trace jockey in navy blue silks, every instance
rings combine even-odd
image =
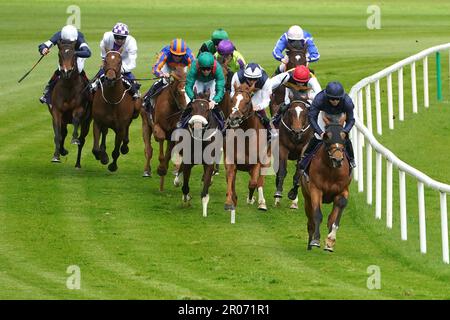
[[[87,82],[89,81],[83,69],[85,59],[91,57],[91,52],[88,45],[85,40],[84,35],[73,26],[71,25],[67,25],[62,28],[62,30],[55,33],[47,42],[41,43],[38,47],[39,53],[42,55],[46,55],[50,52],[50,48],[54,45],[60,40],[71,41],[76,41],[75,47],[77,59],[77,64],[78,70],[80,74]],[[41,103],[48,103],[48,99],[51,94],[51,90],[53,89],[56,82],[59,77],[60,73],[58,68],[53,75],[44,89],[43,96],[39,99]]]
[[[350,97],[346,94],[342,85],[340,82],[330,82],[326,87],[326,89],[318,93],[312,103],[309,112],[309,119],[310,123],[313,128],[315,133],[305,150],[298,164],[300,170],[305,170],[305,165],[302,160],[308,157],[310,154],[322,140],[324,133],[324,126],[322,117],[318,115],[322,112],[329,114],[334,114],[346,113],[346,122],[343,130],[347,135],[345,142],[345,146],[351,168],[355,168],[354,155],[352,145],[348,135],[355,122],[353,114],[354,105]]]

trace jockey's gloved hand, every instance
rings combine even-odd
[[[215,107],[216,103],[214,100],[211,100],[209,103],[209,109],[213,109]]]
[[[169,78],[170,76],[170,74],[165,72],[161,72],[160,77],[165,78]]]
[[[50,52],[49,48],[46,47],[42,49],[41,54],[42,55],[46,55]]]
[[[289,60],[289,58],[286,54],[281,60],[282,63],[287,64],[288,64]]]

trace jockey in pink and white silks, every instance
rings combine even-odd
[[[134,99],[140,98],[139,89],[140,85],[134,80],[136,78],[131,71],[136,68],[137,51],[138,51],[136,39],[130,35],[128,27],[126,24],[117,22],[111,31],[105,32],[103,38],[100,43],[101,55],[103,61],[105,59],[107,51],[118,51],[121,53],[122,63],[122,73],[123,77],[131,87],[130,92]],[[103,76],[104,72],[102,67],[98,74],[99,78]],[[95,83],[93,89],[97,87]]]
[[[89,81],[83,69],[85,60],[91,56],[91,52],[88,45],[85,40],[84,35],[73,26],[71,25],[67,25],[62,28],[62,30],[55,33],[47,42],[41,43],[38,47],[39,53],[42,55],[47,55],[50,51],[51,47],[55,45],[59,40],[67,41],[76,42],[75,49],[76,50],[77,62],[78,71],[85,81]],[[42,97],[39,99],[41,103],[50,103],[51,92],[55,85],[60,75],[59,66],[57,70],[56,70],[46,86],[43,93]]]
[[[230,96],[232,99],[235,94],[235,84],[238,88],[242,83],[246,83],[251,86],[255,84],[256,90],[251,98],[253,109],[257,114],[261,120],[262,123],[267,130],[267,137],[269,139],[277,133],[270,128],[270,120],[266,114],[265,108],[269,106],[270,102],[270,98],[272,91],[272,87],[270,79],[264,69],[258,63],[250,63],[235,73],[231,81],[231,91]]]
[[[290,44],[295,47],[307,47],[307,62],[309,63],[318,61],[320,57],[318,50],[314,43],[314,40],[311,34],[297,25],[294,25],[289,28],[289,30],[282,35],[277,42],[272,52],[273,57],[277,60],[281,62],[275,73],[278,74],[285,71],[289,60],[288,56],[283,54],[283,51],[287,48],[288,44]]]

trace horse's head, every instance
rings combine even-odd
[[[121,78],[122,59],[121,54],[119,51],[107,51],[104,61],[103,66],[104,71],[105,75],[105,83],[111,85],[115,83],[115,81]]]
[[[210,91],[208,90],[204,93],[197,93],[196,89],[194,89],[194,93],[195,97],[190,104],[191,109],[192,109],[191,113],[191,117],[189,121],[189,126],[191,130],[204,130],[208,125],[208,120],[210,111],[209,106],[209,101]]]
[[[57,44],[59,51],[58,55],[59,59],[59,65],[62,78],[67,79],[71,76],[73,72],[76,68],[76,57],[75,50],[76,42],[72,41],[60,40]]]
[[[281,120],[283,125],[290,133],[291,138],[294,143],[299,144],[304,138],[306,133],[310,127],[308,116],[308,109],[309,105],[306,99],[302,99],[298,98],[294,100],[291,97],[291,102],[289,107],[284,114],[282,120]]]
[[[325,125],[325,134],[323,140],[325,144],[325,147],[332,164],[333,168],[341,168],[344,158],[346,133],[343,131],[343,127],[346,117],[344,113],[341,114],[335,115],[324,114],[323,118]]]
[[[232,109],[229,118],[229,124],[231,128],[235,128],[240,126],[242,122],[248,118],[251,114],[253,110],[251,99],[253,94],[256,89],[255,87],[256,83],[250,86],[246,83],[243,83],[237,87],[236,83],[234,87],[235,92],[231,102]]]
[[[184,67],[176,67],[176,69],[170,73],[171,77],[175,80],[171,83],[171,94],[172,94],[179,109],[185,109],[187,104],[185,91],[186,75],[186,71]]]
[[[287,65],[287,69],[289,69],[293,68],[298,65],[307,65],[307,56],[306,58],[307,51],[307,47],[303,44],[302,44],[301,40],[298,40],[299,42],[288,43],[286,50],[286,54],[287,54],[289,58],[289,62]]]

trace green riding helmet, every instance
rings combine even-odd
[[[205,68],[209,67],[212,68],[214,64],[214,56],[209,52],[202,52],[198,57],[198,63],[200,68]]]
[[[228,34],[226,31],[221,28],[214,30],[211,37],[211,40],[227,40],[229,39]]]

